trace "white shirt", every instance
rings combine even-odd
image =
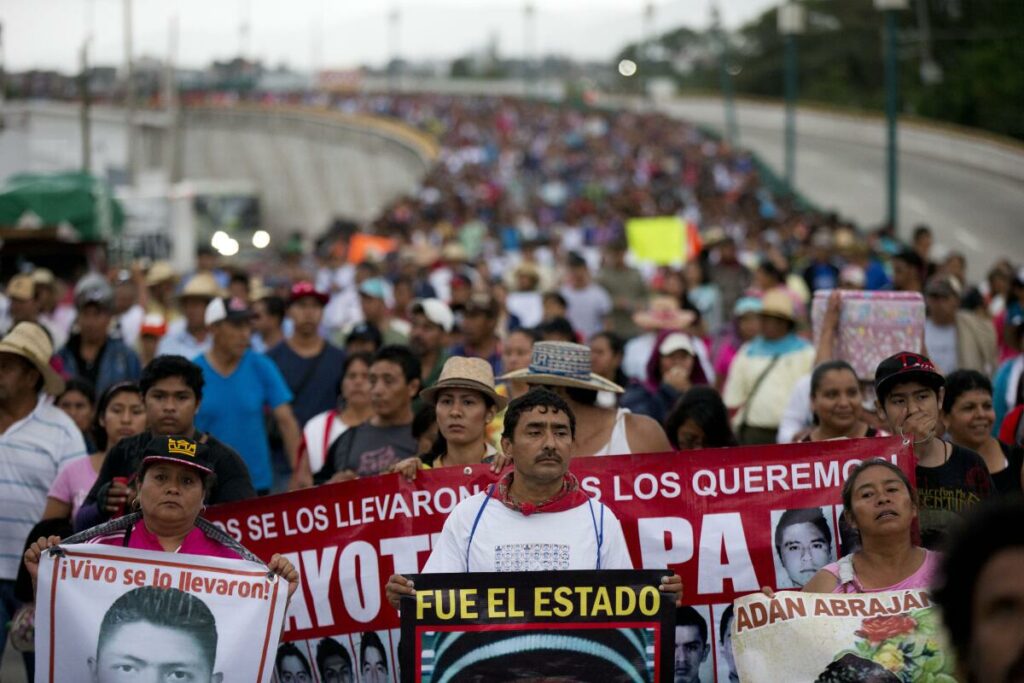
[[[812,374],[807,374],[796,381],[791,392],[778,429],[777,438],[777,443],[793,443],[796,435],[802,431],[813,425],[813,412],[810,391]]]
[[[348,430],[350,426],[344,423],[336,410],[332,409],[316,415],[308,420],[303,428],[303,443],[309,462],[312,473],[316,474],[322,469],[326,452],[336,439]],[[326,431],[330,420],[330,432]]]
[[[956,325],[940,326],[935,324],[927,318],[925,324],[925,342],[930,358],[943,374],[948,374],[958,369],[958,342]]]
[[[579,290],[569,286],[562,287],[560,291],[567,303],[567,317],[575,330],[588,340],[595,334],[604,328],[604,318],[612,311],[612,301],[606,290],[598,285],[593,283]]]
[[[0,580],[12,580],[16,578],[24,549],[24,542],[33,526],[40,520],[45,506],[47,493],[61,465],[69,460],[86,454],[84,439],[81,432],[68,415],[40,395],[36,408],[28,415],[9,427],[0,436]]]
[[[450,514],[422,572],[426,573],[612,569],[629,569],[633,568],[619,520],[609,508],[594,500],[562,512],[539,512],[528,516],[507,507],[496,497],[489,498],[486,491],[470,497],[458,504]]]

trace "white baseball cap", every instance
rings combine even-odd
[[[453,313],[449,306],[439,299],[435,298],[426,298],[416,300],[411,307],[412,314],[421,313],[431,322],[442,328],[446,333],[450,333],[454,327],[455,318]]]
[[[670,355],[678,351],[684,351],[691,355],[695,355],[695,348],[692,339],[689,335],[682,333],[672,333],[665,337],[659,347],[659,354],[663,356]]]

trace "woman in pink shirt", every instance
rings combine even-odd
[[[821,569],[803,588],[804,593],[865,593],[930,588],[939,563],[939,555],[914,544],[912,538],[912,525],[917,516],[916,495],[903,471],[887,460],[876,458],[864,461],[852,471],[843,487],[843,503],[851,524],[860,534],[861,547],[855,552]]]
[[[121,382],[113,385],[106,390],[99,401],[93,422],[92,437],[98,450],[94,453],[71,459],[60,469],[47,494],[47,502],[42,519],[73,519],[95,482],[108,451],[123,438],[141,433],[146,427],[146,412],[139,386],[133,382]]]
[[[138,491],[132,507],[138,511],[65,539],[67,543],[89,542],[164,552],[246,559],[259,562],[255,556],[229,536],[199,516],[204,508],[204,500],[212,484],[213,471],[206,458],[206,446],[184,436],[157,436],[146,446],[141,465],[132,485]],[[25,554],[25,564],[35,586],[39,559],[44,549],[62,543],[58,536],[38,539]],[[281,555],[275,554],[267,566],[270,571],[279,575],[289,583],[289,598],[297,587],[298,575],[292,564]]]

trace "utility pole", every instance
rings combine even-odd
[[[168,154],[167,172],[168,182],[172,184],[180,182],[183,174],[182,167],[182,124],[181,110],[176,79],[176,69],[179,34],[179,18],[176,12],[169,20],[168,33],[168,45],[164,83],[166,108],[170,119],[170,126],[168,130],[167,144]]]
[[[125,92],[126,140],[126,167],[128,184],[133,186],[136,176],[135,133],[134,129],[135,119],[136,96],[133,63],[133,33],[132,0],[123,0],[124,43],[126,86]]]
[[[804,7],[791,0],[778,8],[778,29],[784,40],[785,48],[785,102],[786,106],[785,133],[785,178],[790,194],[795,193],[796,117],[796,103],[798,87],[798,65],[796,36],[804,31]]]
[[[895,232],[898,228],[899,208],[898,147],[899,81],[898,47],[897,32],[897,11],[908,9],[908,0],[875,0],[875,7],[884,13],[884,35],[887,142],[887,222]]]
[[[523,74],[524,95],[528,97],[532,94],[533,90],[534,64],[533,64],[535,48],[535,28],[534,23],[536,10],[532,0],[526,0],[523,10],[524,24],[524,41]]]
[[[711,6],[712,29],[717,39],[719,53],[720,81],[723,94],[725,113],[725,139],[730,146],[737,144],[739,136],[735,109],[733,85],[728,63],[729,59],[728,40],[722,25],[717,2],[713,2]]]
[[[394,92],[401,88],[400,75],[400,25],[401,17],[400,10],[397,5],[392,7],[388,15],[389,31],[389,46],[390,58],[388,66],[388,70],[389,90]]]
[[[89,66],[88,57],[89,39],[85,39],[80,49],[80,66],[79,87],[81,100],[80,111],[81,157],[81,166],[82,172],[87,174],[91,173],[91,124],[90,115],[91,97],[89,83]]]
[[[643,34],[641,41],[640,53],[638,61],[640,65],[639,70],[640,77],[637,82],[641,85],[643,97],[647,98],[652,96],[650,85],[653,72],[653,66],[655,26],[655,7],[653,1],[648,0],[644,11]]]
[[[5,89],[4,49],[3,40],[3,25],[0,21],[0,132],[4,129],[5,125],[4,116],[4,109],[5,99],[4,97]]]

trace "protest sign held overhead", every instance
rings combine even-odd
[[[36,683],[88,680],[105,683],[123,680],[126,672],[144,675],[156,672],[183,680],[208,680],[223,683],[270,682],[287,598],[287,584],[275,578],[268,578],[267,568],[253,562],[204,556],[170,554],[94,544],[60,546],[58,552],[45,552],[40,563],[36,616]]]
[[[675,608],[670,598],[656,588],[663,571],[578,571],[429,574],[415,575],[416,595],[402,599],[402,681],[506,681],[550,677],[580,681],[671,681],[673,666],[672,648]]]
[[[937,609],[932,606],[927,593],[919,589],[871,594],[807,594],[783,592],[770,599],[759,592],[736,601],[732,630],[732,642],[740,680],[752,683],[766,683],[784,680],[796,683],[828,683],[847,681],[955,683],[953,654],[948,646]]]

